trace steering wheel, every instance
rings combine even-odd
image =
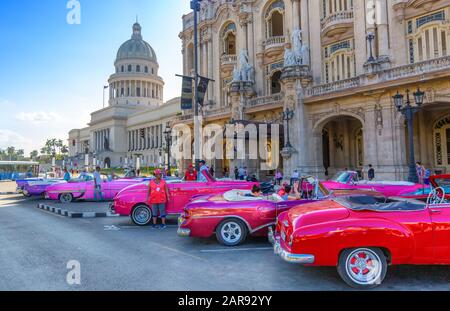
[[[430,193],[428,197],[427,202],[428,205],[432,204],[433,205],[437,204],[441,204],[445,203],[445,194],[446,196],[445,190],[441,187],[437,187],[439,188],[434,188]]]

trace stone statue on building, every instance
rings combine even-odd
[[[249,58],[247,50],[246,51],[245,49],[240,51],[239,61],[240,65],[240,75],[241,81],[254,83],[255,79],[255,70],[253,66],[249,63]]]
[[[302,32],[300,29],[296,29],[293,31],[292,38],[292,50],[295,56],[295,61],[296,61],[295,65],[308,65],[309,63],[309,49],[307,45],[303,43],[302,36]],[[287,66],[289,65],[284,65]]]
[[[242,81],[241,75],[241,71],[236,67],[238,66],[235,66],[233,72],[233,81],[231,82],[238,82]]]
[[[299,63],[297,63],[297,59],[295,54],[292,49],[288,48],[285,49],[284,62],[284,66],[287,67],[295,66]]]

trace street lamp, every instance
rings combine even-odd
[[[409,147],[409,175],[408,180],[411,182],[418,183],[418,177],[415,165],[414,137],[413,128],[414,130],[414,116],[417,112],[421,110],[423,104],[425,93],[418,89],[414,94],[415,106],[412,105],[410,98],[410,90],[405,91],[407,95],[405,103],[404,99],[404,95],[398,92],[393,98],[395,106],[398,111],[403,114],[406,120],[408,125]]]
[[[191,0],[190,6],[194,13],[194,67],[195,71],[194,88],[194,141],[195,166],[198,172],[199,171],[200,165],[200,156],[201,152],[200,147],[201,131],[199,119],[199,109],[198,104],[199,94],[198,90],[199,74],[199,66],[198,57],[199,59],[198,50],[198,14],[201,10],[200,3],[203,0]]]
[[[290,109],[291,108],[287,108],[286,110],[282,112],[282,117],[283,121],[286,121],[287,131],[287,139],[285,144],[285,148],[292,148],[292,146],[290,140],[290,131],[289,122],[293,119],[295,115],[295,111]]]
[[[366,38],[369,42],[370,55],[368,61],[369,62],[374,62],[375,60],[374,56],[373,55],[373,47],[372,42],[373,42],[375,38],[375,34],[373,33],[369,33]]]
[[[168,125],[164,133],[166,141],[166,147],[168,166],[168,174],[170,177],[171,167],[171,155],[172,137],[172,130]]]

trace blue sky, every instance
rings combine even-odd
[[[130,38],[133,24],[138,16],[142,29],[144,40],[150,43],[157,53],[161,76],[165,81],[165,101],[180,94],[180,81],[174,74],[182,72],[181,42],[178,36],[182,26],[181,19],[182,15],[189,12],[189,0],[78,0],[81,5],[81,25],[71,25],[67,23],[66,18],[69,11],[66,7],[68,0],[3,0],[0,10],[0,37],[2,41],[0,51],[0,149],[11,145],[24,149],[28,153],[35,149],[39,150],[46,138],[56,138],[67,139],[69,129],[85,127],[91,112],[102,108],[102,87],[107,84],[108,77],[114,70],[113,64],[117,51],[121,44]]]

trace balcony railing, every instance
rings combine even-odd
[[[286,40],[285,36],[273,36],[275,37],[271,37],[264,41],[263,44],[265,48],[271,48],[269,47],[284,45],[286,41]]]
[[[421,62],[389,69],[377,72],[377,78],[368,80],[366,75],[361,75],[357,77],[325,84],[317,85],[306,90],[306,96],[308,97],[325,95],[331,93],[350,89],[367,85],[372,85],[386,81],[392,81],[404,78],[407,78],[435,72],[450,69],[450,56],[443,57]]]
[[[203,113],[205,117],[209,117],[225,115],[231,112],[231,107],[229,106],[223,106],[225,107],[221,107],[208,110],[204,111],[204,113]]]
[[[321,22],[322,28],[323,29],[329,26],[340,23],[345,22],[347,22],[353,19],[354,15],[354,14],[353,10],[348,10],[346,11],[338,11],[330,14],[323,18]]]
[[[233,65],[237,63],[237,55],[230,55],[226,54],[221,56],[221,65]]]
[[[251,108],[275,104],[282,104],[283,100],[284,94],[280,93],[272,95],[259,97],[252,99],[251,100],[247,102],[246,108]]]
[[[397,67],[385,70],[383,73],[384,80],[388,81],[423,74],[450,68],[450,56],[446,56],[444,57],[438,58],[430,60],[420,62],[408,65]]]

